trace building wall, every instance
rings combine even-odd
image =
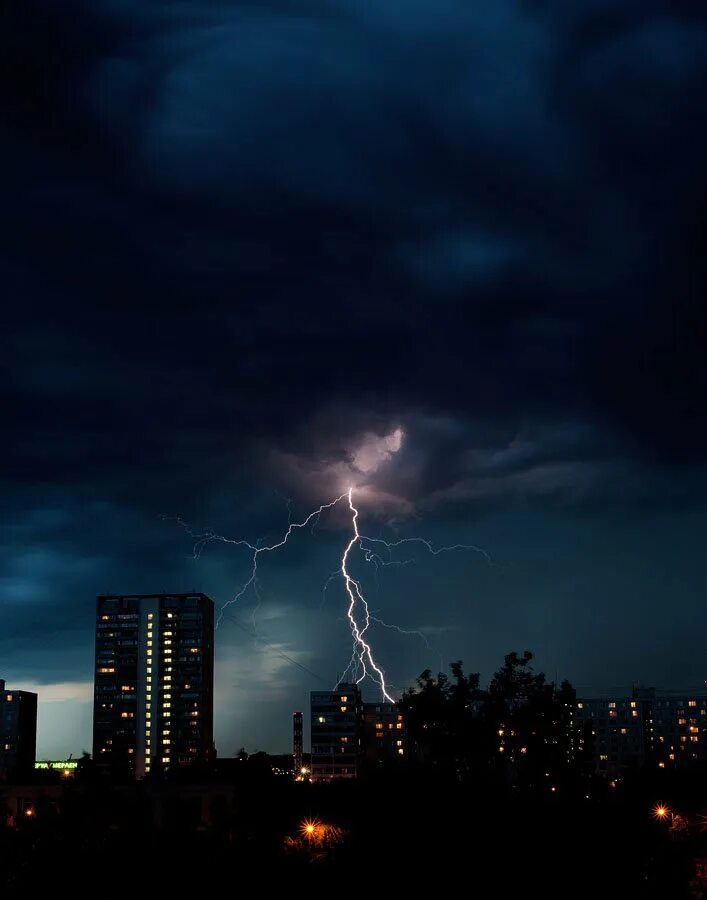
[[[631,696],[612,699],[581,699],[576,702],[574,721],[576,752],[586,757],[597,772],[609,776],[647,765],[668,768],[707,758],[707,696],[659,694],[655,690],[645,689],[634,692]]]
[[[169,770],[207,763],[213,756],[213,641],[214,625],[213,602],[203,594],[194,594],[103,596],[97,598],[95,683],[94,704],[94,758],[99,768],[115,775],[143,776],[158,767]]]
[[[311,692],[311,739],[312,743],[311,766],[311,775],[313,780],[350,779],[356,777],[358,768],[362,718],[362,704],[360,691],[356,684],[342,683],[332,692]]]
[[[407,739],[404,718],[397,704],[387,702],[363,703],[363,717],[362,748],[364,757],[371,763],[380,764],[403,758],[407,752]]]
[[[22,777],[32,773],[36,756],[37,707],[37,694],[25,691],[6,689],[4,681],[0,680],[0,778],[13,778]]]

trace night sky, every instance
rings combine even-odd
[[[459,658],[486,679],[510,649],[534,649],[538,667],[591,695],[630,690],[632,682],[687,689],[707,679],[704,541],[707,523],[707,295],[707,9],[689,0],[181,0],[24,0],[7,5],[0,27],[3,215],[2,560],[0,571],[0,678],[40,693],[39,755],[60,756],[90,747],[95,594],[203,589],[220,605],[248,578],[248,555],[234,546],[211,543],[195,561],[190,538],[170,517],[180,516],[191,528],[269,543],[295,519],[355,484],[364,532],[394,540],[412,535],[484,548],[433,557],[413,549],[414,563],[375,572],[356,563],[378,616],[425,638],[371,626],[377,655],[398,692],[420,672]],[[349,536],[346,519],[334,513],[276,557],[261,557],[262,602],[255,617],[252,593],[231,607],[216,635],[216,739],[219,752],[290,748],[290,712],[308,707],[308,691],[332,685],[351,655],[341,582],[322,590]]]

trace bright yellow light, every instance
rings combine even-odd
[[[654,807],[653,814],[658,820],[663,820],[669,815],[669,811],[668,807],[662,804],[658,804]]]
[[[309,823],[305,826],[305,831],[309,834],[310,834],[314,833],[315,827],[313,824]]]

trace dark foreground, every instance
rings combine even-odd
[[[362,784],[313,785],[276,778],[245,777],[235,784],[174,785],[166,783],[114,786],[92,783],[0,787],[0,804],[17,812],[0,832],[0,896],[91,888],[98,897],[154,888],[179,895],[224,886],[236,891],[248,884],[289,884],[297,890],[321,883],[333,895],[358,890],[374,896],[389,890],[453,890],[453,883],[481,897],[512,897],[529,892],[538,897],[704,897],[700,863],[707,850],[699,816],[703,778],[695,773],[687,780],[594,786],[589,796],[567,789],[522,792],[490,785],[461,785],[406,773],[405,777],[381,777]],[[671,814],[661,820],[652,815],[656,801],[665,802]]]

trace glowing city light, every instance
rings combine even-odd
[[[662,804],[657,804],[653,810],[653,814],[657,820],[663,820],[670,815],[670,811],[666,805]]]

